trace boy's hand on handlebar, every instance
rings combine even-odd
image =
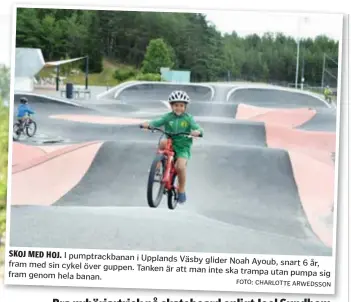
[[[197,130],[193,130],[195,131],[191,131],[191,136],[198,137],[202,136],[201,135],[201,132]]]
[[[149,127],[149,123],[145,122],[141,124],[140,123],[140,128],[148,129]]]

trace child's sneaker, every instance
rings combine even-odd
[[[178,202],[182,204],[185,203],[186,199],[186,195],[185,192],[181,192],[183,193],[178,193]]]

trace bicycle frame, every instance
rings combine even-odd
[[[25,116],[21,118],[23,126],[28,126],[31,122],[32,120],[31,115],[25,115]]]
[[[176,170],[174,164],[174,159],[175,153],[173,149],[172,143],[172,139],[168,138],[166,143],[166,147],[164,150],[158,149],[157,153],[160,154],[164,154],[166,157],[166,167],[162,181],[165,185],[166,190],[171,190],[172,188],[172,180],[175,174],[176,174]]]
[[[28,127],[31,122],[31,118],[30,117],[26,117],[28,118],[24,119],[23,123],[24,127]]]
[[[165,156],[166,158],[166,166],[163,177],[162,182],[164,185],[166,190],[170,191],[174,189],[178,190],[176,185],[173,186],[173,182],[174,176],[178,174],[177,173],[175,167],[174,156],[175,158],[175,153],[173,149],[173,145],[172,138],[168,135],[167,141],[166,142],[166,146],[164,150],[159,149],[158,147],[157,154],[161,154]],[[161,132],[167,135],[167,134],[164,130],[157,128],[152,128],[148,127],[149,130],[153,130],[154,131],[156,130]],[[178,133],[175,135],[185,135],[189,136],[191,134],[189,133]],[[140,128],[145,128],[141,125],[139,125]]]

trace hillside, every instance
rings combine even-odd
[[[89,73],[89,85],[99,86],[103,86],[107,85],[110,86],[115,86],[121,82],[114,78],[114,74],[117,69],[121,70],[130,69],[134,67],[125,64],[121,64],[104,58],[103,61],[103,71],[96,73]],[[79,63],[72,63],[61,67],[60,75],[66,78],[65,82],[71,82],[78,85],[85,85],[85,73],[79,69]],[[56,74],[53,67],[49,67],[42,69],[38,76],[42,78],[46,78],[52,75]],[[71,71],[73,70],[79,72],[78,74]]]
[[[294,83],[296,66],[296,41],[293,37],[278,33],[267,33],[261,36],[254,34],[242,37],[234,31],[229,34],[223,34],[212,24],[206,20],[206,16],[202,14],[153,12],[95,11],[51,9],[21,8],[17,12],[16,47],[29,47],[42,49],[46,61],[90,55],[90,72],[101,74],[92,76],[91,81],[103,82],[110,78],[103,61],[104,57],[132,66],[136,66],[138,70],[142,69],[149,43],[153,40],[160,39],[166,44],[170,59],[166,67],[191,71],[191,80],[197,82],[209,81],[238,80],[264,82]],[[313,39],[301,39],[301,49],[300,64],[306,84],[320,87],[322,75],[324,54],[328,55],[327,66],[328,70],[325,74],[325,83],[336,88],[336,82],[338,55],[338,42],[324,36],[319,36]]]

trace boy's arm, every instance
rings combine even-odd
[[[201,129],[201,126],[197,123],[196,122],[192,116],[190,118],[190,124],[191,130],[196,130],[200,132],[202,136],[204,135],[204,131],[202,127]]]
[[[156,128],[154,127],[157,127],[158,128],[164,125],[165,125],[165,124],[167,120],[167,115],[164,115],[160,117],[160,118],[152,120],[148,123],[150,127]]]
[[[32,110],[31,109],[28,105],[27,107],[26,105],[25,110],[28,114],[33,114],[36,113]]]

